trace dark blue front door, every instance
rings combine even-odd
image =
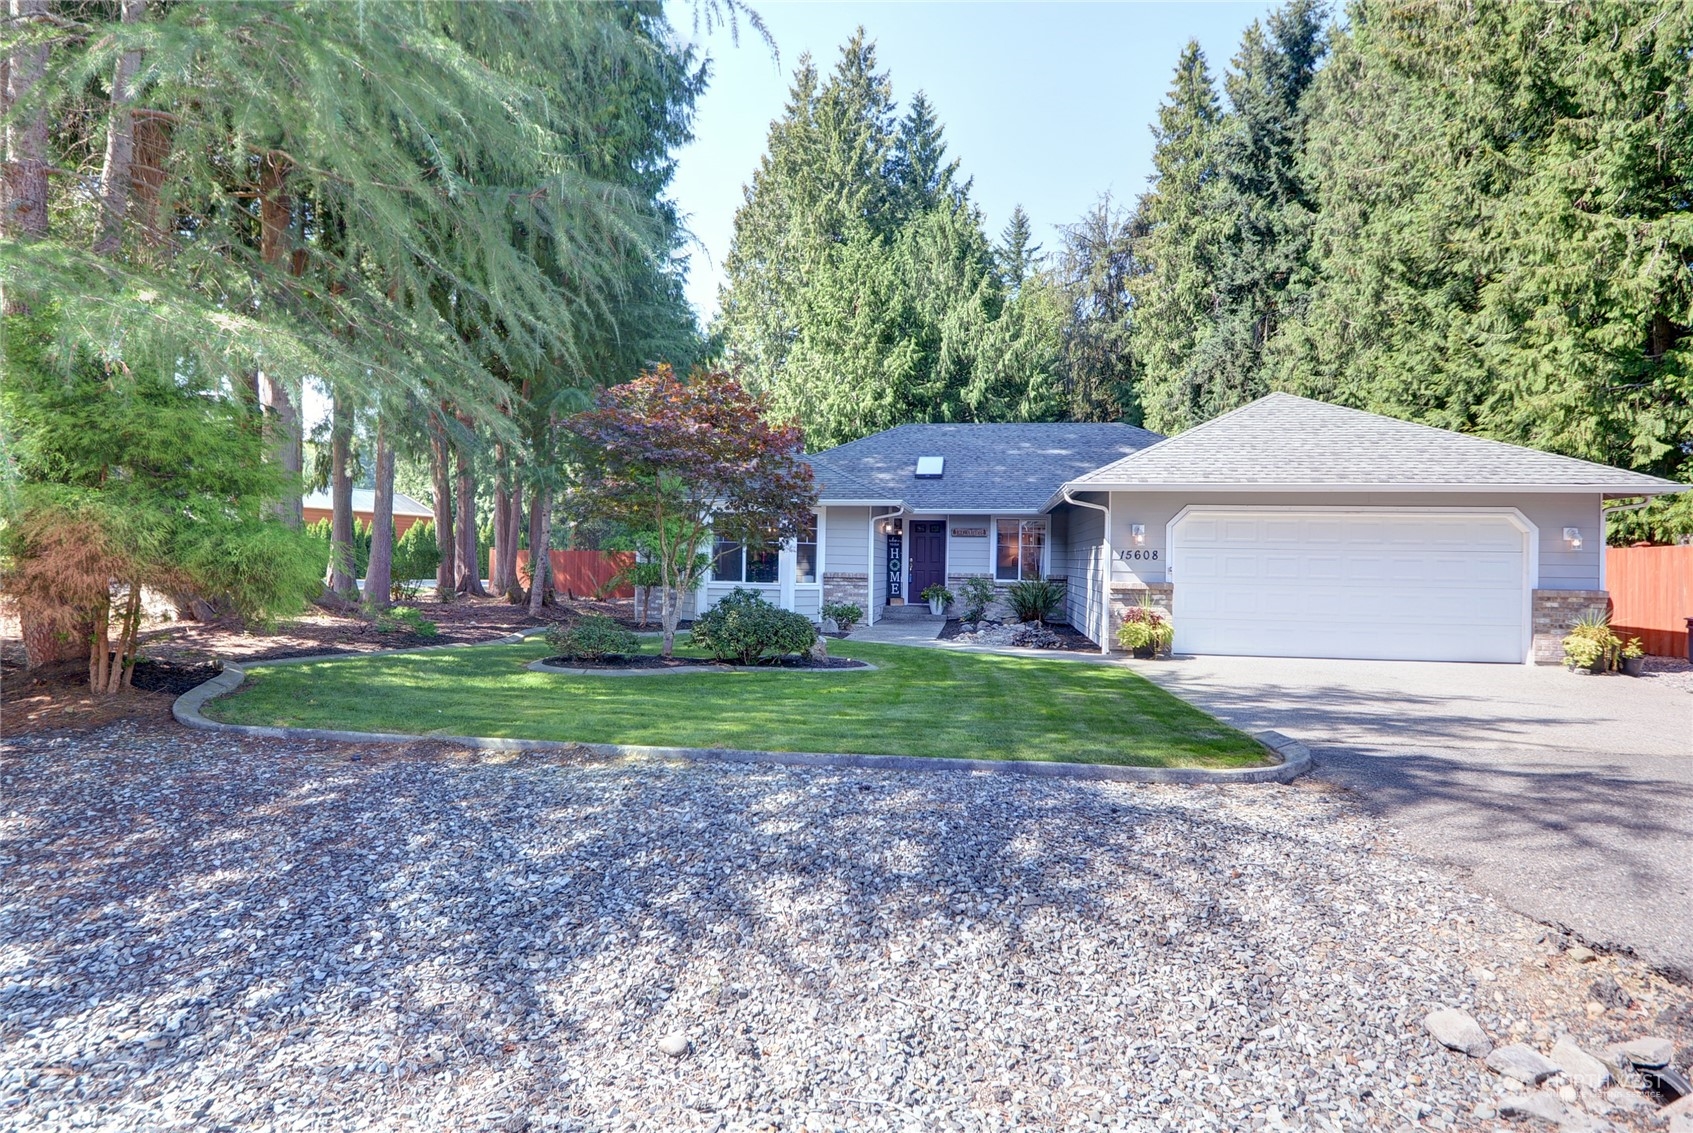
[[[923,601],[922,592],[931,585],[946,585],[946,525],[944,521],[910,521],[908,525],[908,554],[910,574],[909,602],[915,603]]]

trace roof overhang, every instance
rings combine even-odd
[[[903,507],[905,502],[899,499],[881,498],[833,498],[820,496],[817,502],[818,506],[844,507],[848,506],[865,507]]]

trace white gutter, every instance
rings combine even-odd
[[[1100,652],[1104,655],[1111,654],[1110,629],[1111,575],[1113,565],[1110,533],[1111,515],[1109,503],[1110,497],[1107,492],[1107,504],[1101,505],[1076,499],[1071,496],[1069,485],[1065,485],[1059,492],[1066,503],[1099,511],[1103,514],[1103,552],[1102,617],[1100,640]]]
[[[872,626],[876,623],[876,607],[874,602],[875,546],[876,525],[878,521],[903,515],[904,510],[902,506],[899,510],[878,515],[871,513],[868,526],[867,561],[867,610],[866,615],[867,625]]]

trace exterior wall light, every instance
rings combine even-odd
[[[1145,524],[1130,524],[1130,533],[1132,541],[1137,545],[1145,544]]]
[[[1582,545],[1582,538],[1580,529],[1575,527],[1565,527],[1563,530],[1563,536],[1565,541],[1571,549],[1579,549]]]

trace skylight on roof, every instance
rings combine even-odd
[[[915,474],[916,478],[935,479],[943,478],[944,456],[920,456],[917,461]]]

